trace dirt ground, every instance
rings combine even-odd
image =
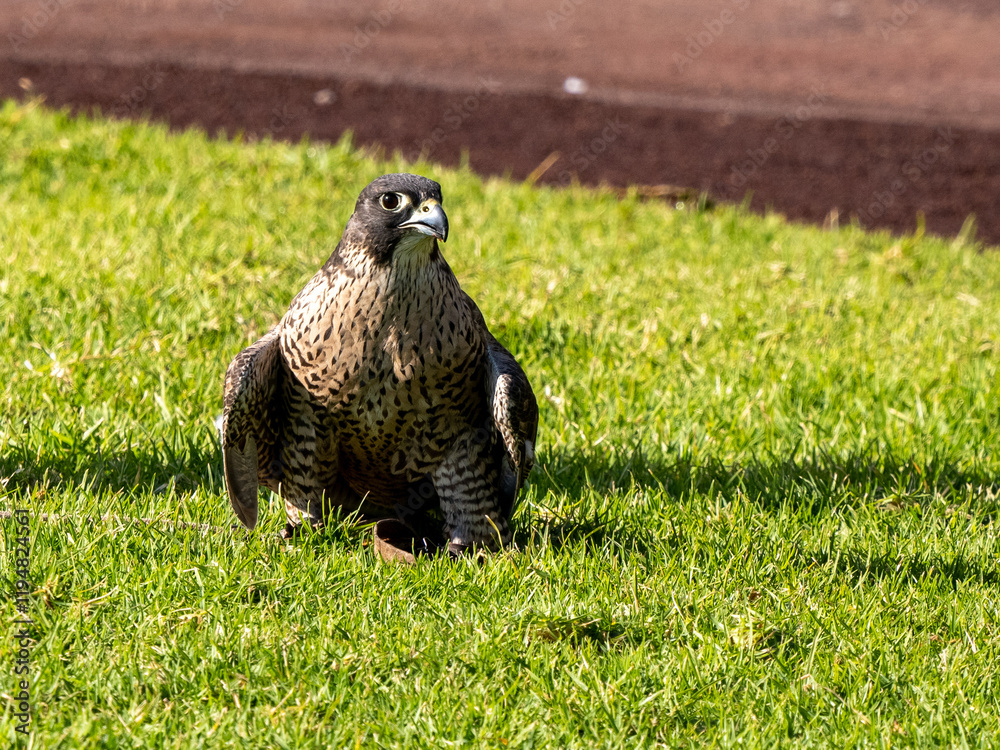
[[[864,224],[912,232],[918,211],[926,215],[928,231],[953,236],[971,212],[977,215],[980,238],[1000,244],[1000,5],[993,0],[855,0],[731,0],[600,3],[589,0],[490,0],[472,4],[448,0],[385,0],[366,6],[334,0],[6,0],[0,7],[0,96],[24,96],[25,80],[52,105],[163,119],[178,128],[196,124],[208,130],[336,140],[347,129],[357,141],[456,164],[466,152],[471,166],[483,174],[540,175],[539,181],[684,186],[733,202],[751,194],[754,208],[770,206],[794,218],[817,222],[857,218]]]

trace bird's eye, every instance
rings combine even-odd
[[[387,211],[395,211],[405,204],[406,200],[404,196],[399,193],[384,193],[379,200],[380,206]]]

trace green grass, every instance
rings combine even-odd
[[[600,191],[539,189],[422,163],[409,168],[441,181],[452,228],[445,255],[495,331],[522,362],[540,399],[539,462],[514,525],[521,552],[476,562],[436,560],[406,568],[378,563],[364,531],[340,523],[289,546],[274,539],[284,517],[272,498],[257,533],[210,535],[118,522],[41,522],[38,513],[119,515],[230,524],[213,418],[220,413],[222,373],[233,355],[271,326],[334,247],[360,189],[373,177],[408,165],[340,145],[237,143],[140,124],[88,119],[7,103],[0,116],[0,508],[30,507],[35,642],[31,658],[34,747],[414,747],[991,746],[1000,732],[1000,509],[999,458],[1000,256],[968,241],[814,229],[732,207],[677,208]],[[13,641],[0,640],[1,737],[13,739]],[[0,576],[13,587],[13,526],[5,521]]]

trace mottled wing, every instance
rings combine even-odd
[[[538,409],[536,400],[527,377],[515,359],[496,339],[487,329],[482,315],[471,298],[467,298],[470,308],[481,322],[487,347],[486,389],[494,424],[503,442],[505,454],[501,469],[500,490],[501,511],[508,519],[515,508],[517,497],[534,463],[538,420]]]
[[[281,358],[276,331],[271,331],[251,346],[239,353],[228,367],[225,378],[222,441],[225,481],[230,502],[240,521],[250,530],[256,526],[258,514],[258,484],[261,466],[267,467],[271,465],[277,440],[275,416],[281,392]]]

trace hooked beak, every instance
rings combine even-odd
[[[402,228],[408,228],[420,233],[432,236],[442,241],[446,241],[449,227],[447,217],[441,205],[435,199],[428,199],[416,207],[407,221],[399,225]]]

